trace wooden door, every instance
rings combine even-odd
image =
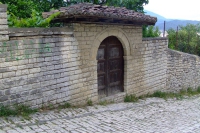
[[[118,39],[116,37],[112,36],[107,38],[100,44],[97,55],[98,65],[97,63],[98,82],[98,91],[99,95],[103,97],[118,93],[123,91],[123,82],[124,68],[123,53],[123,49],[122,45]]]

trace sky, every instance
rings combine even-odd
[[[200,22],[200,0],[149,0],[149,4],[144,6],[144,9],[151,11],[160,15],[166,18],[171,19],[176,19],[193,20],[199,20]]]

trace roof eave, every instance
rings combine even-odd
[[[101,24],[113,24],[118,25],[116,24],[131,25],[155,25],[155,24],[157,20],[155,21],[147,21],[130,19],[126,19],[112,18],[99,17],[89,16],[79,17],[81,16],[73,16],[69,17],[60,17],[53,20],[52,23],[62,22],[65,23],[84,23]]]

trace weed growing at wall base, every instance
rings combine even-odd
[[[132,95],[126,95],[124,99],[124,102],[137,102],[138,100],[138,99],[135,95],[131,94]]]
[[[51,103],[49,103],[49,104],[45,106],[46,105],[42,105],[42,107],[38,110],[42,111],[40,112],[54,109],[60,109],[58,110],[63,109],[74,107],[69,103],[67,102],[62,104],[61,104],[57,106],[55,106]]]
[[[180,93],[182,92],[177,93],[169,92],[165,92],[158,91],[154,92],[151,96],[150,94],[149,97],[156,97],[166,99],[172,98],[181,99],[183,98],[183,94]]]
[[[196,90],[189,87],[187,90],[183,90],[183,89],[178,92],[179,93],[167,92],[157,91],[152,94],[148,94],[137,97],[136,96],[132,94],[133,95],[126,95],[124,99],[124,102],[137,102],[139,98],[140,99],[143,99],[151,97],[156,97],[166,99],[164,100],[171,98],[181,99],[185,96],[192,96],[200,94],[200,88],[199,86]]]
[[[6,116],[15,115],[13,116],[17,115],[16,111],[7,106],[1,105],[0,106],[0,117],[5,116]]]
[[[72,107],[70,103],[64,103],[63,105],[59,105],[58,107],[59,109],[63,109]]]
[[[197,91],[200,95],[200,87],[198,87]]]
[[[87,105],[90,106],[94,105],[93,104],[92,100],[88,99],[87,101]]]
[[[60,105],[56,107],[51,104],[47,105],[49,106],[44,106],[40,109],[33,109],[26,105],[21,104],[15,105],[12,107],[7,106],[3,105],[0,105],[0,117],[15,116],[22,116],[27,119],[29,119],[29,115],[34,113],[37,112],[39,111],[37,110],[46,111],[44,110],[61,109],[70,108],[72,107],[70,103],[65,103],[62,105]],[[169,92],[165,92],[157,91],[150,95],[149,94],[138,97],[132,94],[130,95],[126,95],[124,99],[124,102],[136,102],[140,99],[142,99],[152,97],[156,97],[165,99],[172,98],[181,99],[185,96],[190,96],[199,95],[200,93],[200,87],[199,87],[195,90],[191,89],[193,88],[189,88],[186,90],[181,90],[177,93]],[[87,99],[86,102],[88,106],[92,106],[93,104],[93,102],[89,99]],[[107,101],[103,101],[98,104],[102,105],[107,105],[108,103]]]
[[[37,109],[32,109],[28,106],[27,105],[17,104],[19,105],[14,105],[12,108],[8,106],[2,105],[0,105],[0,117],[5,116],[18,116],[20,115],[26,118],[28,118],[29,115],[38,111]]]

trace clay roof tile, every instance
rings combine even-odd
[[[58,21],[63,21],[65,17],[66,18],[70,18],[72,19],[76,17],[77,18],[83,18],[81,19],[88,17],[102,18],[106,20],[113,19],[115,19],[119,21],[123,21],[121,23],[125,22],[124,19],[126,19],[126,21],[129,21],[129,24],[133,24],[136,22],[140,22],[137,24],[146,24],[153,25],[156,23],[157,19],[156,17],[152,17],[148,15],[146,15],[142,13],[136,12],[132,10],[129,10],[124,7],[118,7],[108,6],[96,5],[89,3],[82,3],[78,4],[72,5],[68,7],[62,7],[58,10],[50,11],[52,12],[47,12],[43,13],[43,17],[46,18],[51,15],[51,14],[59,11],[62,14],[58,16],[58,17],[54,19]],[[99,21],[103,21],[100,19],[99,19]],[[75,20],[71,20],[73,21]]]

